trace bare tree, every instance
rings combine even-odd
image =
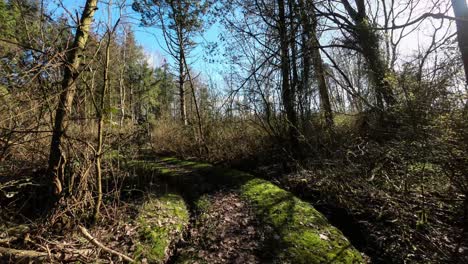
[[[292,149],[297,150],[298,142],[298,135],[297,116],[295,108],[295,90],[291,87],[290,74],[290,61],[289,54],[290,44],[287,29],[286,10],[284,0],[277,0],[278,10],[278,17],[277,24],[280,46],[280,64],[282,80],[282,84],[281,93],[284,106],[287,118],[287,123],[288,131],[292,147]]]
[[[314,68],[314,76],[318,84],[321,108],[327,128],[333,127],[333,115],[331,106],[328,86],[326,80],[326,75],[321,54],[320,53],[320,45],[317,33],[317,19],[313,2],[311,1],[299,0],[299,7],[301,11],[301,21],[303,28],[303,43],[304,49],[303,53],[304,67],[303,81],[304,85],[309,85],[309,70],[311,62]]]
[[[396,101],[391,84],[388,80],[388,76],[390,72],[386,65],[380,49],[379,36],[371,23],[366,10],[366,4],[365,0],[357,0],[356,3],[357,9],[351,6],[348,0],[342,0],[343,5],[349,16],[353,19],[354,23],[352,31],[361,53],[366,59],[369,72],[375,88],[375,93],[377,105],[382,109],[384,108],[384,102],[389,106],[395,105]]]
[[[61,143],[67,128],[67,119],[70,114],[73,101],[76,89],[76,80],[79,75],[79,70],[81,59],[81,55],[87,42],[91,25],[97,6],[98,0],[87,0],[80,20],[76,31],[74,41],[67,55],[67,59],[64,68],[64,75],[62,83],[62,90],[60,96],[58,107],[55,113],[55,118],[48,165],[48,174],[51,180],[53,189],[53,194],[57,196],[62,193],[63,171],[63,167],[66,162],[66,158],[61,149]]]

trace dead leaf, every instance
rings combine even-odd
[[[329,241],[327,240],[329,240],[328,236],[327,236],[323,234],[319,234],[319,237],[323,240]]]

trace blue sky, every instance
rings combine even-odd
[[[126,5],[126,11],[124,15],[126,23],[131,23],[138,43],[143,47],[149,63],[155,67],[160,66],[164,58],[173,66],[173,60],[165,51],[164,39],[162,36],[161,30],[154,27],[150,28],[140,27],[140,15],[132,10],[131,5],[134,0],[124,0]],[[193,52],[188,62],[196,73],[201,73],[202,78],[215,80],[218,84],[223,85],[221,73],[224,64],[218,61],[214,62],[209,62],[203,58],[206,53],[203,47],[208,42],[218,42],[218,35],[223,32],[222,26],[215,24],[195,40],[200,44]],[[432,20],[425,20],[424,22],[413,26],[414,31],[401,41],[398,52],[402,55],[403,61],[411,58],[410,56],[427,45],[434,33],[431,22],[440,23],[440,21]],[[56,14],[65,14],[69,17],[80,15],[86,0],[63,0],[64,7],[58,6],[59,0],[49,0],[49,10],[56,10]],[[103,25],[107,20],[107,5],[100,1],[99,8],[95,16],[95,25]],[[424,12],[426,12],[435,5],[430,0],[421,0],[413,17],[415,18]],[[444,0],[438,5],[442,9],[446,8],[451,0]],[[117,9],[114,9],[112,13],[113,22],[119,17]],[[322,45],[335,38],[322,37]],[[396,24],[401,24],[406,21],[399,19]],[[114,3],[118,2],[123,0],[113,0]],[[451,8],[449,14],[452,15]],[[405,31],[411,31],[411,28]]]
[[[140,15],[131,9],[132,0],[125,0],[126,9],[121,20],[131,24],[136,37],[137,42],[143,47],[149,63],[155,67],[159,67],[165,58],[172,65],[173,61],[165,51],[165,45],[161,30],[155,27],[148,28],[140,26]],[[219,74],[220,69],[215,64],[207,62],[204,58],[205,50],[203,48],[207,42],[217,42],[220,31],[219,25],[215,24],[204,32],[204,33],[196,38],[196,42],[200,44],[192,53],[188,63],[192,66],[194,71],[201,72],[204,77],[212,77],[218,79],[222,77]],[[75,17],[77,13],[80,16],[86,0],[63,0],[63,7],[58,5],[59,0],[53,0],[49,2],[48,10],[56,10],[56,15],[61,14],[65,14],[70,20],[71,14]],[[108,21],[107,12],[107,5],[101,0],[97,8],[99,8],[95,15],[95,25],[103,25]],[[112,10],[112,18],[113,24],[120,17],[117,7]],[[119,2],[119,0],[113,0],[113,3]]]

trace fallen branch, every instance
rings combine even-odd
[[[49,257],[49,253],[45,252],[41,252],[32,250],[21,250],[10,248],[0,247],[0,256],[4,255],[7,256],[12,256],[18,258],[42,258]]]
[[[9,238],[1,239],[0,240],[0,244],[2,244],[6,245],[11,244],[9,243],[13,241],[18,238],[14,237],[7,237]]]
[[[4,256],[11,257],[17,259],[26,258],[30,259],[43,260],[47,258],[52,259],[60,259],[61,261],[70,262],[80,260],[80,257],[85,257],[83,256],[92,254],[92,249],[63,249],[62,247],[63,254],[57,253],[51,253],[50,249],[46,246],[47,252],[44,252],[32,250],[22,250],[4,247],[0,247],[0,257]]]
[[[87,229],[82,226],[79,226],[79,228],[84,237],[91,243],[97,247],[98,247],[107,252],[111,254],[116,255],[129,262],[136,262],[133,259],[125,255],[114,250],[109,248],[102,244],[93,237],[87,230]]]

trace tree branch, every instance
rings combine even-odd
[[[136,262],[133,259],[125,255],[107,247],[98,241],[89,233],[85,227],[81,226],[79,226],[79,228],[84,237],[91,243],[96,246],[109,253],[120,257],[125,260],[129,262]]]

